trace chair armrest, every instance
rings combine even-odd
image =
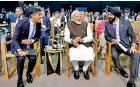
[[[38,40],[37,42],[33,43],[33,45],[34,49],[38,49],[40,44]]]
[[[4,44],[5,46],[12,43],[12,40],[4,42]]]
[[[12,40],[8,41],[7,41],[3,43],[2,44],[1,48],[2,46],[2,54],[6,55],[7,51],[6,45],[7,47],[7,45],[12,43]]]
[[[112,54],[111,53],[111,49],[112,43],[107,41],[107,50],[108,48],[107,54]],[[109,56],[110,56],[111,55],[109,55]]]

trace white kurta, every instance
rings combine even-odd
[[[69,49],[69,53],[70,61],[76,60],[77,61],[87,61],[91,60],[94,61],[94,57],[95,57],[94,51],[92,47],[87,47],[81,44],[82,45],[80,45],[76,48],[72,47]],[[86,43],[94,41],[93,40],[93,34],[91,30],[90,26],[88,23],[87,32],[87,36],[83,38],[83,43]],[[70,37],[70,32],[67,26],[68,25],[66,25],[64,33],[64,40],[69,43],[72,44],[71,41],[72,39]]]

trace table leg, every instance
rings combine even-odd
[[[45,55],[44,64],[44,68],[46,74],[47,68],[47,56],[46,58],[47,53],[45,51]]]
[[[60,52],[60,71],[63,71],[63,57],[62,59],[63,55],[62,57],[62,52]]]
[[[55,72],[56,74],[60,75],[61,73],[61,68],[59,67],[61,67],[60,63],[61,65],[60,61],[61,53],[59,51],[59,58],[58,56],[57,66]]]
[[[47,75],[53,74],[54,72],[54,71],[50,62],[49,57],[49,55],[51,54],[47,53],[46,58],[47,62],[46,60],[47,64],[46,63],[47,67]]]

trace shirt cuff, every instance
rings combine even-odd
[[[22,50],[20,49],[18,49],[17,52]]]
[[[114,40],[116,39],[112,39],[111,42],[112,43],[114,44],[113,41]]]
[[[33,39],[31,39],[32,43],[30,44],[33,44],[35,40]]]

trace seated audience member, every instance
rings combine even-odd
[[[75,79],[79,79],[80,74],[79,72],[79,68],[78,61],[84,61],[83,72],[84,78],[87,80],[89,80],[90,76],[89,78],[88,68],[90,64],[94,61],[94,51],[92,47],[93,36],[90,26],[87,22],[81,21],[81,13],[79,11],[75,10],[71,15],[72,21],[67,23],[65,28],[64,35],[64,40],[69,43],[69,48],[70,46],[69,53],[70,60],[74,68],[74,77]]]
[[[129,20],[122,19],[120,18],[121,16],[120,9],[119,11],[118,7],[110,7],[109,10],[108,16],[109,22],[108,20],[105,24],[105,39],[110,42],[112,42],[111,51],[112,51],[111,55],[112,53],[112,59],[114,63],[116,68],[120,71],[120,73],[123,77],[127,78],[129,77],[127,73],[122,67],[120,64],[119,56],[122,52],[123,53],[131,57],[131,61],[130,76],[129,81],[127,83],[127,87],[136,87],[136,86],[135,82],[138,75],[138,71],[140,59],[140,55],[136,49],[136,35],[133,30],[133,29]]]
[[[105,14],[107,15],[104,15],[104,21],[99,23],[97,26],[96,31],[98,35],[99,39],[99,43],[100,41],[98,50],[99,50],[103,51],[100,53],[102,53],[102,57],[100,58],[105,59],[106,49],[106,41],[104,35],[104,28],[105,22],[108,18],[106,17],[109,15]]]

